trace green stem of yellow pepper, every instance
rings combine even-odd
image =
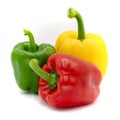
[[[74,18],[75,17],[77,21],[78,25],[78,39],[82,41],[85,39],[85,33],[84,26],[83,22],[82,17],[74,8],[70,8],[68,11],[68,17],[70,18]]]

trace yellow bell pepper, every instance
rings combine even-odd
[[[82,18],[81,16],[75,9],[71,8],[68,11],[68,16],[69,18],[73,18],[75,17],[77,21],[78,25],[78,32],[74,31],[66,31],[62,33],[59,35],[57,40],[55,44],[56,51],[72,55],[76,57],[90,62],[97,66],[100,70],[102,74],[102,76],[103,78],[105,74],[107,69],[108,62],[108,58],[106,46],[104,41],[101,36],[97,34],[93,34],[89,33],[90,34],[85,34],[85,32]]]

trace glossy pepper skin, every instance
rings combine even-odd
[[[82,18],[81,16],[75,9],[71,8],[68,11],[68,16],[69,18],[73,18],[75,17],[77,21],[78,25],[78,32],[74,31],[66,31],[62,33],[59,35],[55,44],[55,47],[57,52],[66,53],[74,56],[81,59],[88,61],[92,63],[98,67],[102,73],[102,77],[104,77],[105,74],[107,69],[108,62],[108,58],[107,51],[105,43],[103,39],[100,35],[91,33],[87,34],[85,34],[85,32]]]
[[[19,43],[15,45],[12,51],[11,56],[12,67],[13,67],[15,77],[17,84],[21,89],[26,91],[30,91],[37,94],[38,92],[38,80],[39,76],[33,72],[29,66],[29,61],[33,58],[39,59],[37,60],[40,61],[40,66],[44,65],[46,62],[49,56],[56,52],[55,48],[52,45],[43,43],[44,44],[38,45],[36,44],[34,40],[34,38],[31,32],[30,31],[25,29],[24,31],[25,35],[28,35],[29,39],[29,41]]]
[[[32,59],[29,64],[34,71],[40,76],[39,83],[38,92],[40,97],[49,104],[55,107],[62,108],[71,107],[80,106],[92,103],[93,102],[96,100],[100,92],[99,86],[101,82],[102,76],[100,70],[94,65],[90,63],[74,57],[69,55],[65,54],[56,53],[49,57],[47,62],[43,67],[42,69],[39,67],[38,62],[36,59]]]

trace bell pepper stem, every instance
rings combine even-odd
[[[37,59],[32,59],[31,61],[30,59],[29,65],[34,72],[39,76],[45,80],[49,83],[49,87],[50,89],[54,89],[57,85],[57,81],[58,77],[56,72],[54,70],[50,73],[49,73],[45,71],[41,68],[40,69],[39,63]]]
[[[70,8],[68,11],[68,17],[71,18],[76,18],[78,25],[78,39],[82,41],[85,39],[85,33],[84,26],[83,22],[82,17],[79,12],[77,12],[74,8]]]
[[[36,50],[36,45],[33,35],[29,30],[25,29],[24,30],[24,34],[27,35],[28,35],[30,43],[30,50],[31,52],[35,52]]]

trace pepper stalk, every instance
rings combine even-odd
[[[28,35],[30,44],[30,48],[29,48],[31,52],[35,52],[37,48],[36,49],[36,45],[33,35],[29,30],[25,29],[24,30],[24,34],[27,35]]]
[[[39,76],[45,80],[49,83],[49,88],[52,89],[56,88],[57,84],[58,76],[55,70],[53,70],[49,73],[45,71],[41,68],[40,69],[39,62],[37,59],[32,59],[31,61],[30,59],[29,65],[34,72]]]
[[[76,18],[78,25],[78,38],[81,42],[82,41],[85,39],[85,33],[84,26],[83,22],[82,17],[79,12],[74,9],[75,8],[70,8],[68,11],[68,17],[71,18]]]

